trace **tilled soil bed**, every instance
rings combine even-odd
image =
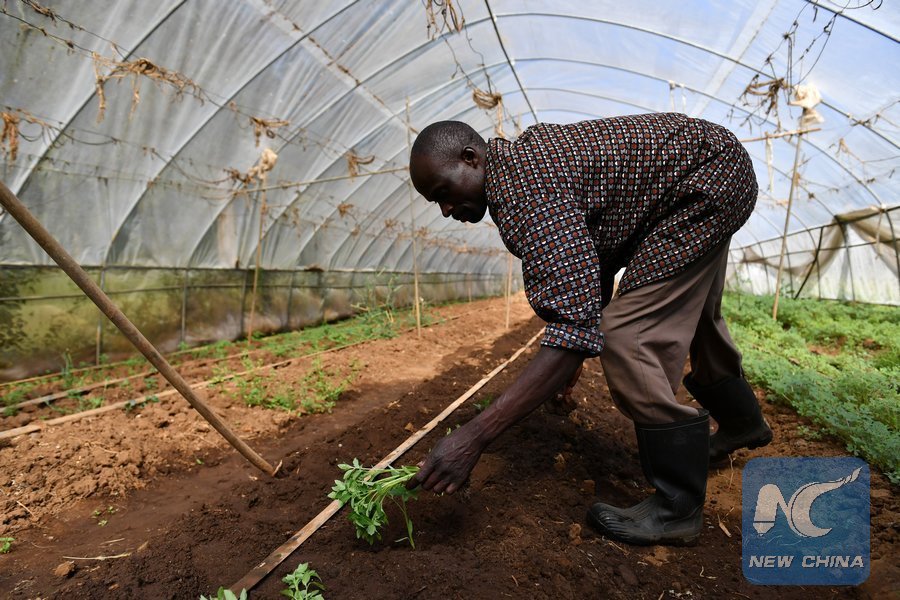
[[[0,451],[0,498],[23,513],[3,522],[16,541],[10,554],[0,556],[0,596],[15,598],[197,598],[235,582],[329,504],[327,494],[340,472],[336,464],[354,459],[373,465],[529,340],[542,326],[519,296],[513,306],[510,330],[505,330],[505,302],[493,299],[442,309],[458,319],[393,339],[373,342],[329,355],[327,367],[357,366],[361,373],[330,414],[288,418],[283,413],[230,405],[226,395],[213,391],[209,400],[270,460],[283,462],[279,478],[266,477],[247,464],[177,400],[146,408],[141,415],[118,413],[41,432]],[[357,538],[344,512],[338,513],[252,591],[251,598],[276,598],[285,586],[279,580],[300,562],[309,562],[327,585],[326,598],[485,598],[886,598],[900,590],[896,491],[880,473],[872,471],[872,575],[861,588],[801,587],[760,587],[747,583],[741,572],[741,466],[755,456],[835,456],[847,454],[834,440],[805,440],[797,431],[803,421],[787,408],[763,404],[777,441],[758,452],[738,454],[728,467],[711,470],[704,531],[697,546],[684,548],[622,546],[595,534],[585,523],[585,509],[598,498],[623,505],[634,503],[650,492],[640,472],[632,424],[613,407],[598,360],[589,360],[574,393],[574,411],[544,406],[507,432],[482,456],[467,487],[450,497],[424,493],[408,509],[415,526],[415,550],[408,545],[400,512],[388,508],[391,521],[382,541],[372,546]],[[534,345],[396,463],[416,464],[439,437],[476,414],[476,402],[500,394],[538,349]],[[279,370],[281,378],[301,377],[307,364]],[[117,485],[90,484],[106,477]]]

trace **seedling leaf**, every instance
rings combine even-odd
[[[350,508],[349,520],[355,525],[357,538],[361,538],[372,544],[381,538],[381,529],[389,522],[383,506],[385,500],[389,498],[399,507],[405,521],[410,545],[415,548],[413,536],[413,525],[407,514],[406,501],[418,498],[418,489],[408,490],[404,484],[418,472],[418,467],[407,466],[398,468],[390,467],[377,469],[363,467],[355,457],[352,464],[340,464],[339,468],[344,472],[343,480],[337,480],[328,497],[339,501],[344,505],[349,504]]]

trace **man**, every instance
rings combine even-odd
[[[719,313],[730,237],[750,216],[758,192],[750,158],[733,134],[714,124],[677,114],[647,114],[562,125],[542,124],[529,128],[514,142],[494,138],[486,142],[464,122],[433,123],[420,133],[411,151],[410,174],[415,187],[426,199],[439,205],[444,217],[475,223],[489,210],[505,245],[522,263],[526,294],[536,314],[548,323],[539,352],[510,387],[483,412],[437,444],[410,485],[451,494],[465,482],[484,449],[494,438],[572,381],[585,358],[600,355],[610,392],[619,409],[634,421],[643,472],[657,491],[637,506],[622,509],[598,502],[588,512],[588,521],[605,535],[633,544],[692,544],[701,532],[709,460],[721,460],[737,448],[765,446],[773,436],[742,373],[740,356]],[[692,370],[683,382],[704,409],[679,404],[674,398],[688,356]],[[615,299],[610,303],[614,273],[625,267]],[[709,438],[709,414],[719,423],[717,433]]]

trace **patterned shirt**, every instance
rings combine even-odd
[[[569,125],[541,124],[530,127],[514,142],[496,138],[489,141],[486,163],[485,188],[489,211],[508,250],[522,261],[526,295],[537,315],[548,322],[542,344],[597,355],[602,351],[601,314],[601,272],[607,279],[624,266],[618,294],[673,276],[729,238],[748,219],[757,198],[757,183],[749,155],[732,133],[720,126],[679,114],[648,114],[580,122]]]

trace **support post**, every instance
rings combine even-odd
[[[248,345],[252,344],[252,337],[254,326],[254,320],[261,260],[261,254],[265,217],[267,213],[266,196],[265,188],[267,176],[264,171],[260,176],[260,185],[262,189],[258,192],[259,210],[259,218],[258,237],[255,256],[255,264],[252,288],[250,313],[248,327],[247,341]]]
[[[189,269],[185,267],[183,275],[182,297],[181,308],[180,339],[180,345],[183,347],[186,341],[186,315],[187,305],[188,285]]]
[[[100,309],[123,334],[194,408],[234,447],[255,466],[273,477],[277,470],[238,437],[228,426],[193,390],[181,376],[114,303],[110,299],[97,284],[5,185],[0,181],[0,203],[8,212]]]
[[[803,133],[801,131],[798,136],[793,167],[783,232],[781,249],[779,259],[779,264],[776,276],[774,300],[773,304],[772,315],[773,320],[777,320],[777,314],[781,284],[781,278],[783,270],[783,266],[786,249],[789,223],[790,219],[794,194],[799,179],[798,170]]]
[[[411,179],[408,173],[407,179],[410,201],[410,216],[412,244],[414,286],[414,299],[417,337],[421,339],[421,318],[419,292],[419,274],[418,263],[417,234],[415,225],[414,206],[414,194]],[[407,96],[406,103],[406,122],[408,153],[411,153],[411,148],[412,144],[411,137],[412,128],[410,120],[410,112],[409,99]]]

